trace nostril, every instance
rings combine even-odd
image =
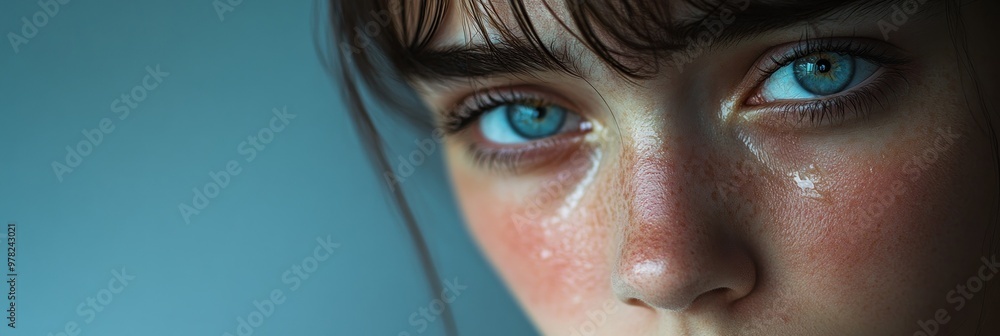
[[[702,294],[703,297],[722,296],[724,296],[730,289],[722,287],[714,289]]]
[[[633,262],[622,262],[612,276],[612,285],[621,303],[637,307],[671,310],[676,312],[701,309],[710,306],[720,307],[728,305],[748,294],[755,282],[752,262],[749,258],[721,257],[719,262],[703,262],[693,266],[689,263],[674,263],[672,268],[665,260],[645,260]]]
[[[627,298],[624,303],[628,305],[646,307],[650,307],[644,302],[636,298]]]
[[[692,302],[691,306],[693,307],[698,305],[702,302],[723,299],[733,290],[729,288],[721,287],[706,292],[695,298]]]
[[[735,288],[721,287],[703,293],[695,298],[687,308],[691,310],[697,310],[701,307],[725,305],[732,304],[746,296],[746,294]]]

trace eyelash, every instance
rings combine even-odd
[[[552,160],[571,146],[577,143],[578,137],[569,137],[562,135],[536,140],[526,144],[517,146],[485,146],[476,141],[470,141],[468,145],[468,151],[471,155],[473,163],[478,167],[499,172],[515,173],[524,168],[537,166],[542,163]],[[493,89],[485,90],[475,93],[473,97],[446,112],[440,126],[448,136],[455,136],[464,131],[484,114],[499,106],[514,104],[522,104],[531,106],[564,105],[552,100],[540,94],[529,93],[524,87],[509,87],[501,89]],[[578,136],[584,132],[589,131],[590,123],[585,121]],[[578,113],[572,109],[568,109],[572,113]]]
[[[544,106],[554,103],[542,97],[521,92],[511,87],[512,88],[486,90],[476,93],[472,97],[461,104],[451,109],[446,113],[441,127],[449,135],[458,133],[465,129],[471,124],[478,120],[483,114],[497,107],[512,104],[522,104],[532,106]]]
[[[893,53],[889,47],[873,41],[865,43],[855,39],[816,39],[797,42],[789,47],[778,47],[779,51],[767,57],[765,63],[757,67],[757,79],[750,87],[754,88],[743,100],[746,107],[769,109],[771,113],[776,113],[785,116],[796,116],[799,124],[808,117],[811,126],[820,126],[827,122],[837,124],[845,120],[849,110],[854,112],[854,117],[870,117],[875,104],[885,109],[885,103],[881,97],[890,97],[894,92],[896,81],[907,81],[901,73],[910,61]],[[848,89],[845,93],[803,101],[783,101],[768,103],[754,101],[761,90],[761,86],[777,71],[791,64],[796,60],[820,52],[837,53],[864,59],[878,66],[878,71],[856,87]]]
[[[757,68],[756,80],[749,85],[750,89],[741,100],[746,107],[771,110],[767,113],[776,113],[784,116],[797,115],[799,124],[807,117],[815,127],[827,121],[836,122],[844,120],[849,109],[855,111],[855,117],[868,117],[874,104],[885,107],[884,97],[891,95],[897,79],[906,82],[901,72],[909,61],[894,54],[889,47],[875,42],[868,43],[857,40],[837,39],[803,40],[786,47],[777,47],[778,52],[772,52]],[[880,69],[868,79],[845,93],[806,101],[791,101],[750,104],[763,85],[777,71],[799,59],[818,52],[834,52],[864,59],[877,65]],[[485,146],[476,141],[470,141],[467,148],[476,167],[503,172],[515,173],[521,168],[532,166],[551,159],[554,153],[574,143],[573,139],[558,136],[537,140],[522,146],[496,147]],[[544,106],[558,103],[523,88],[508,87],[503,89],[490,89],[477,92],[470,98],[442,114],[441,127],[449,137],[461,133],[474,123],[485,113],[497,107],[512,104],[521,104],[533,106]]]

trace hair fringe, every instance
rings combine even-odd
[[[370,100],[378,101],[390,110],[397,111],[414,125],[430,128],[426,112],[417,102],[413,89],[408,87],[402,73],[418,72],[420,65],[411,55],[426,49],[444,22],[446,13],[455,9],[448,0],[331,0],[325,13],[329,16],[332,38],[317,40],[317,51],[325,67],[342,85],[342,92],[347,100],[350,115],[373,165],[382,172],[392,172],[385,142],[373,118],[363,92],[371,94]],[[594,0],[567,0],[562,2],[569,13],[569,23],[556,16],[560,24],[602,61],[628,80],[651,77],[659,70],[662,51],[682,48],[685,44],[670,33],[672,22],[669,1],[628,0],[616,1]],[[992,163],[997,170],[997,205],[990,230],[984,238],[983,250],[992,256],[1000,253],[1000,156],[1000,143],[997,132],[1000,117],[990,110],[970,56],[964,23],[960,12],[964,0],[945,0],[948,23],[960,64],[972,81],[975,98],[965,97],[971,106],[979,107],[982,113],[971,112],[991,141]],[[502,13],[493,1],[465,0],[457,8],[467,12],[477,32],[486,37],[490,26],[498,29],[504,43],[522,43],[548,57],[547,62],[560,66],[568,73],[573,73],[541,39],[522,0],[508,0],[510,13]],[[402,216],[426,276],[431,293],[441,292],[441,282],[424,237],[403,192],[398,188],[388,188]],[[372,13],[390,13],[395,6],[400,11],[362,46],[357,35],[352,39],[355,29],[362,29],[375,20]],[[733,0],[686,0],[686,4],[698,11],[711,13]],[[443,318],[447,335],[458,335],[451,310],[445,310]],[[543,3],[551,14],[556,12],[548,0]],[[496,49],[497,43],[487,38],[487,48]],[[502,14],[512,15],[514,24],[508,24]],[[323,0],[317,0],[317,9],[321,8]],[[320,24],[315,29],[321,32],[325,30]],[[986,286],[985,294],[994,286]],[[981,315],[979,327],[985,323]]]

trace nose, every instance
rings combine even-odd
[[[753,259],[733,224],[741,221],[728,213],[725,202],[713,200],[711,186],[716,185],[695,173],[686,172],[684,166],[661,156],[638,157],[628,173],[625,184],[627,212],[618,226],[616,257],[613,267],[612,283],[615,294],[624,303],[674,311],[682,311],[705,305],[728,305],[748,295],[754,289],[756,278],[756,267]]]

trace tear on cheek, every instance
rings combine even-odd
[[[564,306],[568,303],[576,305],[582,304],[606,283],[606,233],[600,225],[600,217],[590,209],[594,204],[586,198],[577,211],[567,217],[550,214],[550,207],[536,210],[540,215],[532,218],[529,212],[521,212],[516,208],[508,213],[506,226],[509,230],[503,234],[480,238],[485,240],[502,239],[506,241],[493,242],[502,245],[507,260],[497,262],[502,273],[510,273],[511,284],[523,299],[538,307],[553,307]]]
[[[903,269],[905,263],[927,260],[933,248],[946,249],[956,243],[945,243],[956,236],[955,228],[950,226],[955,216],[962,217],[960,201],[954,201],[954,194],[969,191],[955,182],[961,179],[956,168],[963,164],[957,149],[961,148],[961,135],[946,128],[910,135],[913,140],[897,142],[886,150],[892,156],[881,156],[876,160],[845,157],[842,162],[827,162],[823,164],[830,169],[822,175],[831,187],[825,195],[825,202],[819,206],[804,205],[800,213],[806,218],[815,218],[817,222],[803,224],[801,234],[814,237],[816,244],[809,244],[810,260],[822,261],[832,269],[856,273],[859,281],[861,275]],[[810,225],[816,225],[812,231],[806,231]]]
[[[565,161],[565,170],[537,178],[513,177],[509,181],[474,179],[475,183],[457,184],[461,194],[463,207],[479,241],[497,268],[522,299],[543,305],[569,301],[584,302],[588,294],[602,283],[606,253],[605,224],[602,220],[602,192],[604,185],[598,178],[600,152]]]
[[[825,181],[824,180],[822,172],[815,164],[810,164],[807,168],[788,174],[797,188],[801,191],[801,196],[817,200],[825,198],[824,197],[822,190],[826,189],[822,186]]]
[[[561,171],[548,178],[543,178],[527,184],[526,188],[510,196],[516,205],[512,210],[513,227],[519,232],[523,232],[531,227],[545,227],[557,222],[566,222],[575,214],[587,211],[587,209],[581,209],[581,202],[587,194],[593,192],[592,187],[599,165],[595,162],[571,162],[574,169]]]

